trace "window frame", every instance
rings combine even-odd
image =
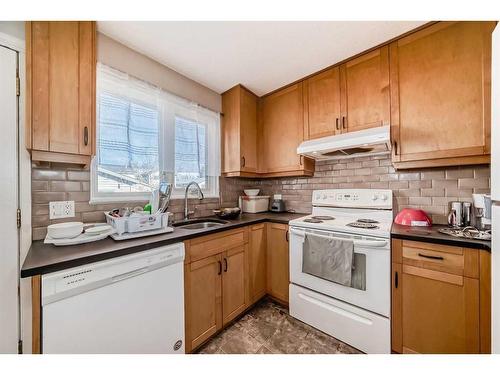
[[[206,159],[207,167],[220,172],[221,149],[220,144],[220,119],[219,114],[167,92],[157,87],[127,75],[103,64],[99,63],[97,68],[110,69],[124,75],[129,79],[148,86],[158,94],[162,99],[158,100],[159,122],[159,140],[158,144],[159,172],[169,169],[173,170],[175,175],[175,116],[181,117],[207,126],[206,151]],[[146,202],[151,198],[151,192],[98,192],[98,166],[99,144],[100,94],[105,91],[112,95],[123,96],[118,93],[108,89],[103,89],[97,78],[96,90],[96,154],[92,157],[90,179],[90,204],[122,203],[131,202]],[[219,173],[210,177],[207,172],[207,187],[202,190],[205,198],[219,198]],[[174,180],[171,199],[179,199],[184,198],[185,188],[176,188]],[[218,151],[218,155],[215,159],[219,165],[210,167],[211,158],[207,155],[212,151]],[[216,127],[211,131],[212,136],[208,137],[208,129],[211,125]]]

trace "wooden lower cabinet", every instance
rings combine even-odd
[[[231,249],[223,253],[222,264],[223,264],[222,279],[222,302],[223,324],[227,324],[244,311],[248,305],[249,301],[249,294],[247,285],[248,279],[248,275],[247,266],[248,268],[246,245],[241,246]]]
[[[266,233],[266,226],[265,222],[260,224],[252,225],[249,229],[249,268],[250,290],[250,301],[251,303],[255,302],[264,296],[266,292],[267,246],[266,242],[267,238]]]
[[[186,254],[185,261],[185,328],[186,352],[191,352],[202,344],[245,310],[249,305],[248,249],[248,228],[242,228],[196,238],[192,240],[185,241]]]
[[[288,224],[268,223],[267,226],[267,293],[272,296],[285,303],[288,303],[289,299],[289,263]]]
[[[185,313],[186,323],[186,350],[188,351],[197,347],[218,331],[222,326],[222,313],[221,304],[222,300],[221,255],[219,254],[185,265],[185,303],[186,309]]]
[[[185,241],[185,264],[184,268],[185,302],[185,345],[187,353],[192,352],[232,321],[239,316],[252,305],[267,294],[284,303],[288,303],[289,265],[288,248],[288,225],[275,223],[261,223],[241,228],[204,236]]]
[[[482,270],[479,253],[485,250],[480,250],[402,240],[393,240],[392,287],[392,348],[395,353],[433,353],[437,354],[472,353],[488,353],[490,348],[481,337],[482,333],[489,331],[490,311],[481,310],[481,300],[489,300],[490,296],[480,291],[480,283],[490,282],[480,279],[489,274]]]

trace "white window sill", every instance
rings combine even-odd
[[[94,205],[114,203],[121,203],[125,204],[131,202],[149,202],[150,198],[149,193],[147,196],[139,197],[119,197],[121,196],[113,197],[93,197],[89,202],[90,205]],[[170,200],[180,200],[185,198],[184,194],[180,195],[172,195]],[[205,194],[203,199],[219,198],[219,195],[209,194]],[[188,195],[188,199],[196,199],[196,196],[192,195]]]

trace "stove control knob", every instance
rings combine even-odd
[[[380,196],[380,198],[382,201],[386,201],[388,199],[387,195],[384,194]]]
[[[379,198],[378,197],[377,195],[373,195],[372,198],[373,201],[375,201]]]

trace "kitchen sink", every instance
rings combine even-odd
[[[206,218],[203,219],[196,219],[184,221],[177,222],[173,223],[173,227],[181,227],[187,229],[200,229],[216,227],[224,225],[229,222],[225,220]]]

